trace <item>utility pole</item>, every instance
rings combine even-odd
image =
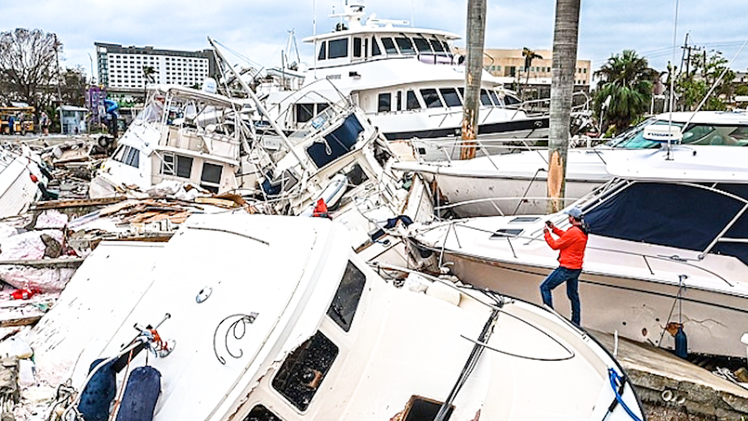
[[[566,165],[570,131],[570,120],[577,56],[580,7],[581,0],[556,0],[556,4],[552,61],[552,76],[548,160],[548,213],[555,213],[564,208]]]
[[[479,99],[483,66],[483,53],[485,33],[486,0],[468,0],[467,21],[467,56],[465,74],[465,96],[463,104],[462,139],[462,146],[460,154],[460,159],[471,159],[475,157],[476,151],[476,142],[479,126],[479,110],[480,104]]]

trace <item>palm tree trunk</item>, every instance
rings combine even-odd
[[[548,213],[556,212],[564,207],[567,149],[568,151],[570,117],[576,65],[580,6],[581,0],[556,0],[556,9],[552,64],[552,79],[550,113],[549,159],[548,178]]]
[[[460,155],[461,159],[471,159],[475,157],[476,151],[476,139],[478,134],[479,110],[479,100],[483,62],[483,53],[485,33],[486,0],[468,0],[467,21],[467,64],[465,76],[465,96],[463,106],[462,139],[463,145]]]

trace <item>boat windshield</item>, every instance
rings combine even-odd
[[[695,124],[691,123],[683,133],[682,144],[703,145],[717,145],[740,146],[748,145],[748,126],[699,123]],[[647,120],[612,140],[606,144],[614,148],[641,149],[658,147],[660,143],[655,141],[645,139],[643,135],[645,127],[651,124],[658,125],[666,125],[670,122],[663,120]],[[684,123],[673,122],[672,125],[682,128]]]

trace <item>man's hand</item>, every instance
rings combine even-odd
[[[550,230],[548,225],[545,225],[543,229],[544,233],[548,233]]]

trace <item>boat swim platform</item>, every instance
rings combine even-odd
[[[672,419],[720,419],[739,420],[748,418],[748,390],[701,367],[678,357],[667,351],[648,344],[640,343],[619,337],[616,358],[623,367],[634,385],[647,413],[649,420]],[[586,330],[594,337],[609,351],[614,353],[615,341],[614,335],[590,330]],[[663,417],[657,416],[664,412],[670,412]],[[683,414],[675,417],[673,412]]]

